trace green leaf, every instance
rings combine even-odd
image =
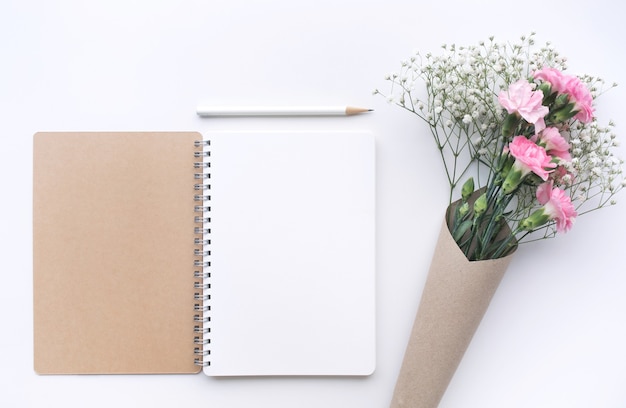
[[[454,232],[453,237],[454,239],[457,244],[472,225],[472,221],[471,220],[467,220],[463,222],[459,225],[459,226]]]

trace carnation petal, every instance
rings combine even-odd
[[[534,91],[531,84],[527,81],[523,79],[510,84],[508,90],[500,92],[498,99],[499,103],[506,109],[509,114],[516,113],[520,115],[525,120],[530,123],[535,124],[543,120],[549,111],[548,107],[542,105],[543,95],[542,91]]]

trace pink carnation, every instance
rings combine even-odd
[[[592,108],[593,100],[592,95],[585,85],[576,77],[572,77],[572,79],[568,82],[566,92],[570,97],[570,101],[574,102],[574,110],[578,112],[574,117],[576,119],[584,123],[588,123],[593,119],[594,111],[593,106]]]
[[[571,155],[569,151],[570,147],[569,143],[562,136],[557,128],[550,127],[543,130],[538,136],[538,143],[543,146],[548,154],[559,158],[566,161],[571,161]],[[536,136],[530,140],[536,141],[537,137]]]
[[[531,171],[545,181],[548,177],[551,170],[555,168],[556,164],[551,161],[551,157],[547,154],[545,149],[523,136],[515,136],[509,146],[509,153],[516,159],[513,166],[516,170],[521,171],[523,177]]]
[[[544,183],[540,184],[537,188],[536,193],[536,197],[540,204],[543,205],[547,203],[550,199],[553,186],[553,182],[554,181],[550,180]]]
[[[566,75],[560,71],[554,68],[549,67],[545,67],[540,70],[534,72],[533,77],[542,81],[547,82],[551,85],[551,92],[566,93],[567,86],[566,85],[570,77]]]
[[[570,102],[574,103],[574,111],[579,112],[573,117],[584,123],[590,122],[593,118],[594,110],[592,106],[593,98],[590,92],[578,77],[564,74],[555,68],[545,67],[533,74],[534,78],[550,83],[552,91],[561,94],[568,94]]]
[[[550,181],[540,185],[537,189],[536,196],[540,204],[542,204],[544,213],[550,217],[550,219],[555,220],[558,233],[559,232],[566,232],[570,230],[575,220],[577,213],[573,205],[569,196],[562,189],[556,188],[552,188],[554,184]]]
[[[532,124],[542,124],[545,116],[549,111],[548,107],[542,105],[543,95],[542,91],[533,91],[532,85],[527,81],[522,79],[515,82],[510,85],[507,91],[500,92],[498,99],[499,103],[506,109],[509,114],[517,113],[528,122]]]

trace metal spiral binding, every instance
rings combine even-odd
[[[200,366],[210,366],[210,326],[211,318],[210,313],[211,309],[210,304],[211,296],[210,292],[211,286],[209,281],[211,276],[210,247],[211,242],[209,237],[211,232],[210,225],[211,220],[210,215],[211,207],[207,204],[210,200],[210,141],[195,141],[194,157],[200,160],[194,163],[194,168],[201,171],[194,174],[194,179],[198,181],[194,186],[194,190],[202,193],[194,195],[194,200],[199,203],[194,206],[195,217],[194,221],[197,225],[194,229],[195,236],[194,241],[194,301],[194,343],[195,347],[194,352],[195,356],[194,363]]]

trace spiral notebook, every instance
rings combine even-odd
[[[34,257],[34,367],[39,374],[204,373],[211,376],[266,375],[369,375],[375,367],[375,141],[369,132],[217,132],[204,135],[194,132],[44,132],[34,135],[33,245]]]

